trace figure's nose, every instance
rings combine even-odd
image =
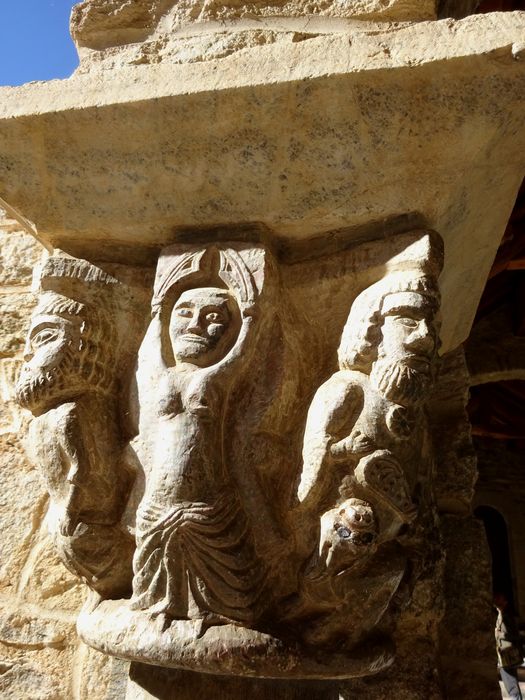
[[[23,352],[23,358],[25,362],[29,362],[33,357],[33,352],[31,344],[29,337],[26,341]]]
[[[202,334],[202,321],[201,316],[198,310],[195,310],[192,315],[191,319],[189,321],[188,328],[186,329],[190,332],[197,334]]]
[[[417,326],[408,337],[405,344],[408,348],[429,354],[434,350],[435,345],[435,341],[433,329],[427,320],[423,319],[419,321]]]

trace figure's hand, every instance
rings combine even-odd
[[[331,445],[330,449],[330,453],[333,459],[337,461],[342,461],[352,455],[362,454],[374,451],[375,447],[372,439],[357,429],[351,432],[349,436]]]

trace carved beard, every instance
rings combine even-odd
[[[387,399],[395,403],[405,406],[417,404],[424,398],[430,386],[431,380],[430,375],[414,369],[406,365],[403,361],[394,363],[386,359],[379,359],[374,363],[370,377],[371,381],[378,391]]]
[[[79,366],[80,362],[79,352],[70,346],[65,350],[65,354],[60,364],[46,370],[39,369],[33,370],[28,367],[24,366],[16,386],[16,398],[19,404],[36,415],[43,413],[61,400],[63,401],[75,394],[81,382]]]

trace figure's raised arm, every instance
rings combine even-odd
[[[220,375],[225,377],[234,371],[238,371],[238,367],[240,363],[249,363],[253,358],[257,344],[257,323],[254,317],[250,314],[242,318],[238,335],[231,349],[220,361],[210,368],[210,375]]]
[[[306,423],[303,446],[303,467],[297,493],[298,500],[305,510],[317,510],[327,494],[332,492],[340,471],[345,468],[345,460],[341,458],[336,449],[351,432],[363,405],[363,397],[359,386],[350,380],[347,372],[337,372],[318,389],[310,406]]]
[[[138,354],[138,365],[142,372],[146,370],[154,372],[161,370],[165,370],[167,365],[163,353],[163,332],[160,312],[156,311],[153,315],[141,344]]]

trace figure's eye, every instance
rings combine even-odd
[[[206,321],[210,322],[211,323],[216,323],[221,321],[222,320],[220,314],[216,312],[210,312],[206,314]]]
[[[35,334],[31,339],[31,345],[34,347],[38,347],[45,344],[52,342],[58,338],[58,330],[49,328],[48,329],[44,329]]]
[[[191,318],[193,314],[192,313],[191,309],[187,308],[181,308],[176,310],[176,312],[177,316],[185,318]]]
[[[408,328],[416,328],[418,325],[418,321],[412,318],[408,317],[397,317],[397,322]]]

